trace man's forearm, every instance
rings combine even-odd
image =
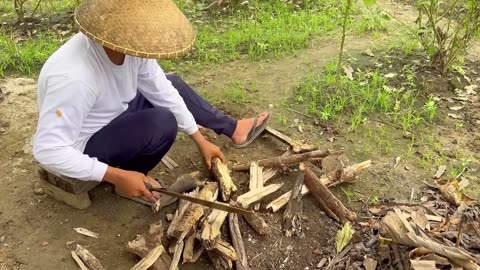
[[[207,142],[208,142],[201,132],[199,131],[197,131],[191,135],[190,136],[195,142],[199,147]]]

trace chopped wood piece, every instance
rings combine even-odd
[[[90,270],[85,264],[78,256],[74,251],[71,251],[71,255],[74,260],[77,264],[79,266],[80,270]]]
[[[317,176],[308,168],[301,164],[301,170],[303,170],[305,174],[304,180],[306,185],[312,194],[320,203],[326,212],[326,213],[331,215],[328,210],[329,210],[343,223],[350,221],[354,221],[357,219],[357,215],[353,212],[346,208],[329,190]]]
[[[194,255],[192,259],[191,263],[195,263],[200,257],[203,252],[205,251],[205,247],[204,246],[200,246],[198,250],[194,252]]]
[[[96,257],[85,248],[82,246],[77,244],[75,251],[76,255],[82,260],[89,269],[94,270],[104,270],[106,269]]]
[[[197,204],[190,204],[186,209],[184,213],[180,219],[171,233],[171,235],[178,239],[179,241],[184,239],[185,237],[200,219],[204,214],[207,207]],[[218,193],[218,183],[210,182],[201,189],[199,193],[198,198],[205,200],[211,201],[215,201]]]
[[[150,251],[145,257],[129,270],[146,270],[154,264],[159,258],[162,254],[166,253],[165,249],[164,249],[163,245],[160,245]]]
[[[371,166],[371,160],[367,160],[367,161],[349,166],[342,170],[338,170],[330,172],[322,176],[320,179],[323,184],[330,187],[341,183],[354,182],[361,171]],[[289,191],[268,204],[266,208],[276,212],[286,205],[291,195],[291,191]],[[304,184],[301,191],[302,197],[310,192]]]
[[[165,155],[161,160],[162,163],[170,170],[174,170],[174,168],[175,168],[173,164],[171,164],[169,160],[168,160]]]
[[[180,259],[184,246],[184,241],[182,240],[177,242],[176,242],[174,254],[171,265],[170,264],[169,270],[177,270]]]
[[[164,158],[165,159],[175,168],[179,167],[179,165],[171,158],[167,155],[165,155]]]
[[[243,215],[244,218],[247,222],[258,234],[262,235],[266,235],[270,233],[270,229],[268,225],[263,218],[259,215],[255,213],[251,213],[253,214],[247,214]]]
[[[148,253],[158,246],[162,245],[163,227],[162,223],[160,221],[159,223],[151,224],[149,228],[148,232],[145,233],[136,237],[135,240],[129,241],[127,245],[127,250],[132,253],[133,253],[142,258],[147,257]],[[167,269],[171,263],[171,259],[167,252],[163,252],[150,268],[152,270],[160,270]]]
[[[291,147],[293,152],[296,153],[300,153],[312,151],[318,149],[316,146],[302,143],[294,140],[288,136],[268,126],[267,126],[265,130],[267,132],[274,137],[283,142]]]
[[[214,246],[221,233],[220,229],[226,218],[228,214],[228,212],[216,209],[213,209],[206,219],[204,220],[201,235],[201,239],[205,247],[208,249]]]
[[[237,189],[231,178],[229,171],[229,170],[225,164],[218,158],[214,158],[212,161],[212,172],[216,180],[218,181],[223,201],[228,202],[232,193],[236,192]]]
[[[177,178],[175,182],[166,188],[170,191],[181,193],[192,191],[198,187],[202,187],[205,185],[205,181],[200,180],[201,175],[199,171],[194,171],[194,172],[187,174],[182,175]],[[162,195],[159,200],[155,203],[153,207],[152,207],[154,211],[158,212],[162,208],[167,206],[177,201],[177,198],[166,195]]]
[[[196,236],[193,232],[191,235],[186,238],[184,246],[183,255],[183,263],[192,262],[194,255],[194,249]]]
[[[283,229],[287,237],[294,235],[299,235],[301,231],[301,227],[303,218],[303,205],[301,192],[303,184],[304,178],[304,174],[302,171],[297,178],[297,179],[292,190],[291,196],[289,200],[288,205],[284,213],[283,220]]]
[[[213,249],[217,251],[224,257],[232,261],[236,261],[238,257],[237,256],[235,249],[227,242],[224,240],[220,238],[219,238],[215,245],[214,244]]]
[[[232,239],[233,246],[236,252],[238,258],[235,263],[236,265],[236,269],[239,270],[248,270],[250,269],[248,265],[247,257],[238,221],[238,217],[237,214],[233,213],[229,213],[228,216],[230,234]]]
[[[192,203],[181,199],[176,210],[173,218],[167,230],[167,236],[170,238],[174,237],[174,233],[180,221],[184,215],[186,211],[192,204]],[[194,197],[198,197],[199,193],[198,189],[189,193],[188,194],[188,195]]]
[[[227,258],[223,256],[216,250],[207,250],[207,254],[210,259],[212,262],[216,270],[217,269],[231,269],[233,268],[233,264],[232,261]]]
[[[302,162],[308,160],[318,158],[323,158],[330,155],[338,155],[343,153],[342,149],[339,151],[321,150],[318,150],[299,154],[295,154],[287,156],[281,156],[260,160],[258,161],[258,165],[264,167],[275,167],[288,166]],[[247,162],[246,164],[241,164],[233,166],[233,170],[241,171],[242,170],[248,170],[250,166]]]
[[[259,167],[257,161],[256,163],[255,161],[251,163],[250,168],[250,173],[249,190],[251,191],[256,190],[263,187],[263,172],[262,167]],[[260,209],[260,204],[257,204],[254,206],[254,210],[257,211]]]
[[[247,208],[252,204],[261,200],[265,197],[273,193],[279,189],[284,185],[282,184],[273,184],[266,186],[243,194],[237,198],[237,202],[244,208]]]

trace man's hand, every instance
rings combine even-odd
[[[131,197],[139,197],[145,200],[153,203],[159,198],[159,194],[156,192],[152,193],[146,188],[145,183],[150,183],[154,187],[160,187],[160,184],[152,178],[148,177],[141,173],[133,171],[129,171],[116,168],[109,166],[103,180],[109,182],[115,185],[116,191],[120,193],[124,196]]]
[[[211,169],[211,165],[213,157],[217,157],[221,159],[223,163],[226,163],[226,160],[220,148],[214,144],[206,140],[202,134],[198,131],[190,136],[192,137],[192,138],[196,143],[201,153],[202,154],[209,169]]]

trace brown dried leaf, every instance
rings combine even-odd
[[[430,230],[430,225],[426,216],[422,213],[416,211],[412,211],[411,214],[411,218],[413,222],[423,230]]]
[[[417,270],[435,270],[439,269],[436,267],[435,261],[411,260],[410,259],[411,267],[412,269]]]
[[[477,202],[473,199],[462,193],[459,189],[459,184],[457,180],[453,180],[447,181],[441,181],[437,180],[435,182],[438,187],[440,191],[447,201],[454,205],[459,206],[463,203],[467,205],[472,205],[476,203]]]
[[[346,67],[345,66],[344,71],[349,80],[353,80],[353,74],[354,70],[353,69],[350,65]]]
[[[436,179],[439,179],[445,172],[447,168],[447,166],[446,165],[443,165],[439,166],[439,167],[437,171],[433,177]]]
[[[377,261],[374,259],[366,256],[364,257],[363,266],[364,266],[366,270],[375,270],[377,266]]]

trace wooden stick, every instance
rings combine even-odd
[[[175,248],[174,255],[172,259],[172,262],[169,268],[169,270],[177,270],[180,259],[181,256],[183,251],[184,245],[184,241],[182,240],[178,241],[177,242]]]
[[[165,155],[164,158],[175,168],[179,167],[179,165],[171,158],[167,155]]]
[[[90,270],[104,270],[106,269],[96,257],[85,248],[82,246],[77,244],[75,251],[76,255],[81,259]]]
[[[265,187],[260,188],[243,194],[237,198],[237,202],[244,208],[247,208],[252,204],[260,200],[281,188],[284,184],[272,184]]]
[[[245,220],[258,234],[262,235],[266,235],[270,233],[271,231],[268,225],[263,218],[259,215],[255,213],[251,214],[246,215],[248,214],[243,215],[243,216]]]
[[[258,161],[258,165],[265,167],[275,167],[288,166],[302,162],[310,159],[319,158],[323,158],[330,155],[338,155],[343,153],[342,149],[339,151],[321,150],[318,150],[299,154],[295,154],[287,156],[281,156],[260,160]],[[239,171],[244,170],[248,170],[250,166],[247,162],[246,164],[241,164],[233,166],[233,170]]]
[[[263,187],[263,176],[262,167],[259,167],[257,161],[256,163],[255,161],[251,163],[250,168],[250,173],[249,190],[251,191],[256,190]],[[260,209],[260,204],[256,204],[254,207],[254,210],[257,211]]]
[[[333,171],[321,176],[320,181],[325,185],[329,187],[342,183],[350,182],[354,182],[357,178],[360,172],[371,165],[371,159],[366,161],[352,165],[342,170]],[[291,191],[289,191],[268,204],[266,208],[276,212],[286,205],[291,195]],[[302,196],[303,196],[309,193],[308,188],[303,184],[301,192]]]
[[[264,184],[269,180],[278,174],[281,170],[282,169],[278,167],[276,168],[268,168],[268,169],[263,171],[263,180]],[[283,156],[287,156],[292,154],[292,152],[290,149],[288,150],[281,155]]]
[[[223,201],[228,202],[232,193],[236,192],[237,188],[233,182],[229,173],[229,170],[225,164],[218,158],[214,158],[212,161],[212,171],[214,178],[218,181]]]
[[[290,146],[294,154],[295,153],[300,153],[312,151],[319,149],[316,146],[302,143],[294,140],[288,136],[272,128],[267,126],[265,130],[267,132],[274,137],[279,140]]]
[[[238,258],[235,250],[229,243],[224,240],[220,238],[218,240],[213,247],[213,249],[219,252],[220,255],[232,261],[236,261]]]
[[[226,218],[229,212],[219,210],[214,208],[209,215],[204,221],[200,239],[206,248],[208,249],[214,246],[216,242],[220,237],[221,233],[220,229]]]
[[[183,240],[185,237],[205,213],[206,207],[196,204],[191,204],[185,211],[184,215],[179,219],[178,223],[173,230],[172,235],[179,240]],[[218,194],[218,183],[211,182],[207,184],[200,190],[198,198],[205,200],[215,201]]]
[[[170,163],[168,159],[164,156],[161,160],[162,163],[170,170],[174,170],[175,167]]]
[[[195,233],[192,233],[191,235],[186,238],[184,246],[183,254],[183,264],[187,263],[192,262],[194,256],[194,252],[195,242],[196,237]]]
[[[194,171],[194,172],[187,174],[182,175],[177,178],[175,182],[171,184],[168,188],[168,190],[180,193],[188,192],[198,187],[202,187],[205,185],[205,181],[200,180],[201,175],[199,171]],[[166,195],[162,195],[159,200],[155,203],[153,207],[152,207],[155,212],[157,212],[161,209],[177,201],[177,198]]]
[[[283,229],[287,237],[294,235],[299,235],[301,231],[302,222],[303,218],[303,205],[301,192],[303,184],[304,178],[304,174],[302,171],[297,178],[297,179],[292,190],[291,196],[289,200],[288,205],[284,213],[283,218]]]
[[[248,270],[250,269],[248,265],[247,256],[245,250],[241,233],[238,221],[238,217],[237,214],[233,213],[229,213],[228,215],[230,235],[231,235],[233,246],[236,252],[238,258],[235,263],[236,265],[236,269],[239,270]]]
[[[160,245],[150,251],[147,255],[134,266],[129,270],[146,270],[154,264],[162,254],[166,253],[165,249],[164,249],[163,245]]]
[[[343,224],[350,221],[354,221],[357,219],[357,215],[353,212],[352,212],[343,205],[329,190],[315,174],[308,168],[301,164],[301,170],[303,170],[305,174],[305,179],[304,177],[305,184],[314,196],[321,204],[325,209],[330,209],[338,218]]]
[[[77,264],[81,270],[90,270],[85,264],[78,256],[74,251],[71,251],[71,255],[74,260]]]
[[[178,225],[185,214],[186,210],[192,205],[192,203],[181,199],[176,210],[173,218],[167,230],[167,236],[170,238],[174,237],[174,233]],[[188,195],[194,197],[198,197],[199,193],[198,189],[189,193],[188,194]]]

